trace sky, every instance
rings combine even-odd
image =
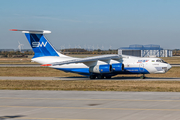
[[[13,32],[8,30],[11,29],[40,30],[49,30],[53,33],[45,35],[48,40],[54,45],[56,49],[66,48],[70,47],[73,48],[78,47],[78,48],[111,49],[117,49],[120,47],[128,47],[129,45],[136,44],[146,45],[149,44],[155,44],[159,45],[163,48],[168,49],[180,49],[180,0],[0,0],[0,49],[18,49],[18,41],[22,44],[24,44],[24,49],[28,49],[31,48],[24,34],[20,32]]]

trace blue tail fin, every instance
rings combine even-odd
[[[59,56],[56,51],[52,46],[46,39],[43,34],[39,34],[25,33],[26,36],[34,52],[35,53],[34,58],[36,57],[49,56]]]
[[[23,31],[21,32],[25,33],[25,35],[27,38],[33,50],[35,55],[34,56],[33,58],[47,56],[59,56],[58,52],[53,48],[53,47],[44,36],[44,33],[52,33],[49,31],[36,31],[22,30],[12,29],[12,31]]]

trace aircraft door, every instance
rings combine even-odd
[[[144,71],[144,64],[142,63],[139,64],[139,69],[140,73],[143,73]]]

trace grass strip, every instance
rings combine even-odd
[[[157,92],[180,92],[180,81],[146,81],[142,80],[138,81],[134,80],[135,81],[129,80],[121,80],[123,81],[117,80],[89,80],[75,81],[71,81],[51,80],[0,80],[0,89],[3,90],[66,90],[85,91],[134,91],[138,92],[142,91]]]
[[[74,73],[68,73],[58,70],[47,67],[0,67],[0,76],[9,76],[26,77],[53,77],[51,76],[56,77],[79,77],[82,76]],[[180,78],[180,67],[172,67],[167,73],[163,74],[146,74],[147,77],[152,77],[169,78],[178,78],[176,77]],[[120,74],[114,77],[128,77],[126,76],[133,77],[138,77],[136,76],[140,77],[142,74],[137,75],[137,74],[124,75]]]
[[[77,74],[72,73],[68,73],[58,70],[47,67],[0,67],[0,76],[10,76],[25,77],[50,77],[54,76],[52,77],[73,77],[82,76]]]

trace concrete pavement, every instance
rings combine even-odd
[[[14,119],[25,120],[40,119],[44,120],[45,119],[52,120],[56,119],[59,120],[153,120],[151,119],[160,120],[176,120],[180,119],[180,93],[176,92],[111,92],[89,91],[40,91],[18,90],[0,90],[0,120],[9,120]]]

